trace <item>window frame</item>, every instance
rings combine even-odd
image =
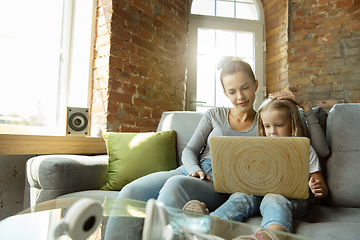
[[[257,19],[241,18],[236,16],[237,14],[237,7],[236,7],[238,3],[241,4],[245,4],[254,5],[258,13],[259,18],[262,18],[263,13],[260,11],[259,6],[263,6],[258,4],[261,3],[260,0],[250,0],[254,2],[249,2],[245,0],[213,0],[214,13],[212,14],[203,14],[193,13],[196,15],[210,16],[217,17],[227,17],[225,16],[218,15],[217,2],[220,2],[234,4],[234,7],[233,18],[238,19],[244,19],[255,20]],[[192,3],[195,1],[197,0],[193,0]]]
[[[255,108],[258,107],[266,96],[266,76],[265,69],[266,53],[264,19],[264,13],[260,10],[258,5],[260,20],[249,20],[233,18],[228,18],[191,14],[189,18],[188,53],[188,75],[186,105],[186,110],[192,111],[196,111],[196,104],[201,103],[201,99],[196,98],[197,59],[197,29],[202,28],[217,29],[233,31],[239,31],[237,25],[242,24],[241,31],[257,32],[257,37],[255,34],[255,66],[260,66],[260,69],[255,69],[255,73],[256,77],[259,82],[259,85],[256,96]],[[256,1],[258,4],[258,0],[254,0]]]
[[[82,106],[70,106],[73,107],[86,107],[90,109],[92,92],[93,66],[94,48],[96,32],[96,22],[97,0],[87,1],[89,0],[64,0],[63,24],[62,43],[62,48],[59,78],[59,85],[60,91],[58,105],[53,107],[58,108],[58,124],[58,128],[20,125],[0,124],[0,133],[3,134],[30,135],[64,136],[66,135],[66,108],[71,100],[71,93],[73,96],[77,93],[71,83],[77,79],[74,79],[72,70],[77,68],[77,64],[73,59],[77,56],[73,46],[76,39],[76,35],[74,31],[75,22],[76,18],[76,14],[81,15],[78,11],[82,11],[81,4],[90,4],[86,6],[92,8],[92,12],[85,16],[90,19],[89,26],[91,30],[87,37],[87,43],[89,47],[89,55],[83,58],[84,60],[88,62],[88,71],[82,75],[86,78],[87,89],[86,90],[87,99],[82,102]]]

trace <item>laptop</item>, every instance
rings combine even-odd
[[[221,137],[210,137],[210,149],[213,172],[213,179],[215,191],[222,193],[230,193],[240,192],[252,195],[260,196],[264,196],[268,193],[280,194],[287,198],[306,199],[309,197],[309,189],[308,185],[309,177],[309,168],[310,142],[308,138],[302,137],[236,137],[225,136]]]

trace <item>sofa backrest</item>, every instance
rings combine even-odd
[[[204,113],[195,112],[191,111],[170,111],[168,112],[164,112],[158,125],[157,132],[162,131],[175,130],[177,134],[177,140],[176,144],[177,148],[177,162],[178,166],[182,165],[181,158],[183,150],[190,139]]]
[[[178,166],[182,165],[181,158],[183,150],[190,139],[204,113],[202,113],[191,111],[168,111],[163,113],[160,121],[157,128],[157,132],[162,131],[175,130],[177,134],[177,162]],[[315,116],[318,118],[319,122],[325,133],[326,124],[327,112],[320,107],[313,108]],[[306,126],[306,121],[303,116],[303,120]]]
[[[348,103],[344,104],[338,104],[333,106],[329,113],[327,121],[327,139],[332,153],[326,163],[327,177],[327,182],[330,192],[327,201],[330,206],[343,207],[360,207],[360,141],[360,103]]]

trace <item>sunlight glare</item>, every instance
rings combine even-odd
[[[139,218],[145,218],[146,216],[145,212],[140,210],[137,208],[130,205],[127,205],[126,208],[127,211],[131,216]]]
[[[150,137],[156,134],[157,133],[151,132],[147,133],[139,134],[133,137],[129,144],[129,149],[132,149],[137,147],[144,142],[146,142],[148,139]]]

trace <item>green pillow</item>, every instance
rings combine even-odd
[[[103,133],[104,141],[105,139],[109,160],[108,171],[106,183],[100,190],[120,190],[127,184],[138,178],[139,178],[148,174],[160,171],[168,171],[176,168],[176,147],[175,143],[176,139],[176,132],[173,130],[154,133],[117,133],[113,132],[107,133]]]

